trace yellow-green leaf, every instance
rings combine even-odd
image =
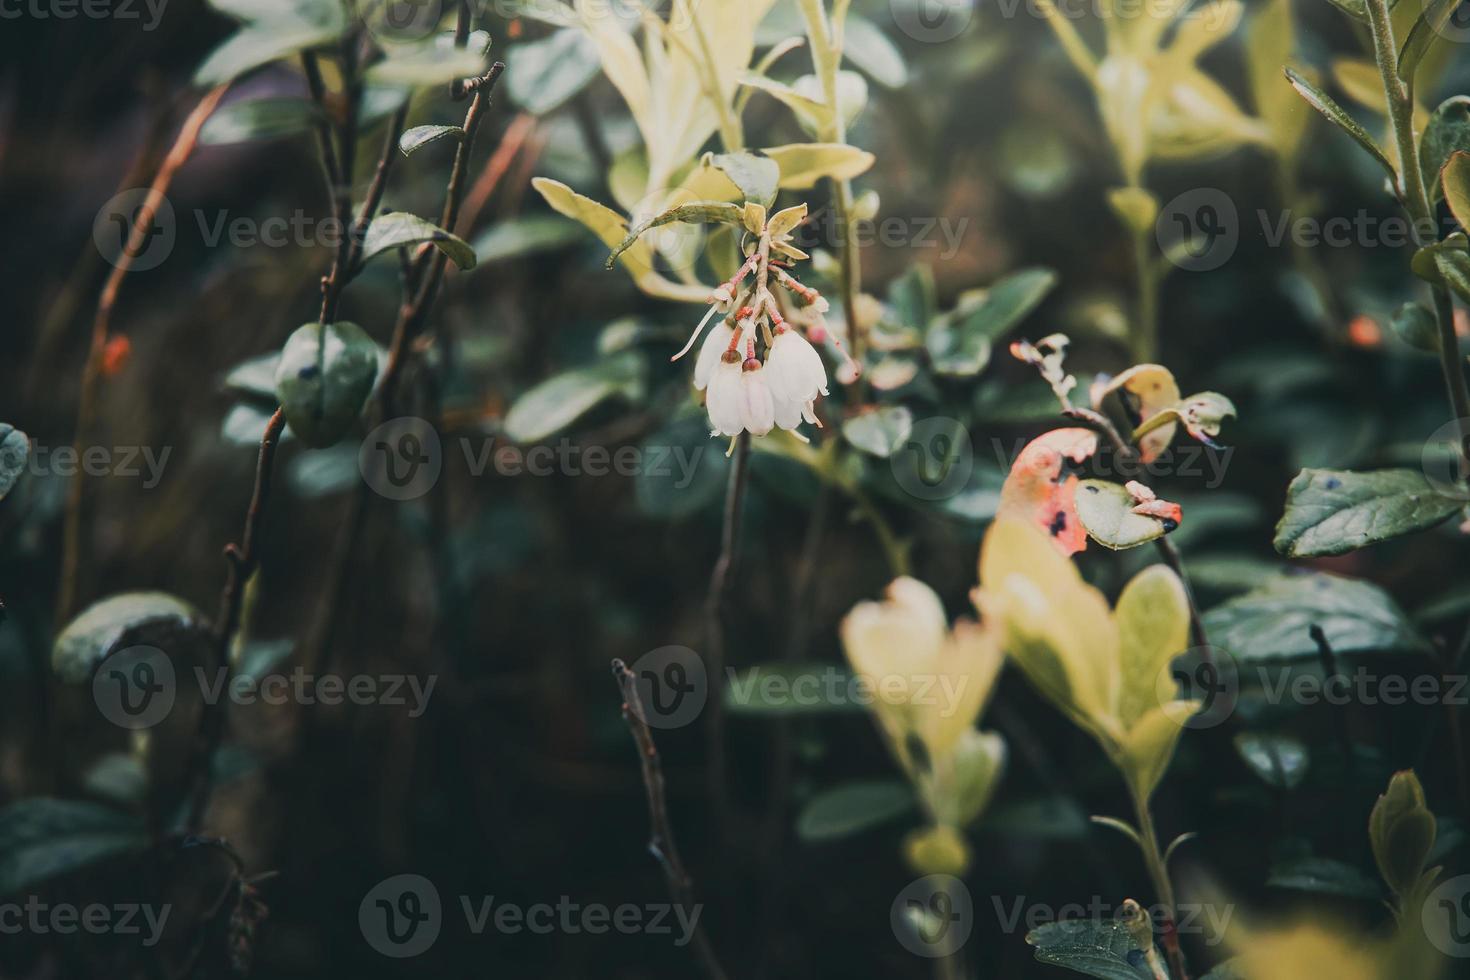
[[[801,143],[765,148],[762,153],[776,161],[780,169],[780,187],[797,190],[811,189],[820,179],[849,180],[867,171],[875,161],[875,156],[867,151],[843,144]]]
[[[1154,708],[1144,714],[1127,732],[1122,742],[1120,753],[1116,761],[1136,796],[1146,803],[1167,769],[1184,728],[1183,721],[1194,714],[1199,708],[1199,702],[1179,700]]]
[[[1115,613],[1120,639],[1121,680],[1117,715],[1127,728],[1160,704],[1158,679],[1173,658],[1184,651],[1188,645],[1190,615],[1188,601],[1181,581],[1173,571],[1162,565],[1153,565],[1136,575],[1124,589],[1117,602]]]

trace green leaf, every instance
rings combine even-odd
[[[1470,230],[1470,152],[1458,149],[1450,154],[1440,172],[1440,184],[1444,197],[1456,219],[1464,229]],[[1463,252],[1455,251],[1449,254],[1464,256]]]
[[[1229,651],[1239,661],[1297,660],[1317,657],[1317,648],[1308,631],[1312,625],[1320,626],[1333,650],[1339,655],[1372,651],[1425,653],[1431,648],[1411,624],[1402,610],[1384,590],[1370,583],[1323,573],[1284,575],[1204,613],[1204,626],[1213,644]]]
[[[484,52],[473,44],[464,48],[426,42],[390,52],[389,57],[369,68],[365,76],[367,81],[381,85],[402,85],[414,87],[433,87],[481,75],[485,70]],[[441,42],[437,36],[433,41]]]
[[[1405,770],[1394,774],[1385,793],[1379,797],[1370,815],[1369,834],[1376,862],[1384,880],[1394,892],[1402,898],[1410,895],[1419,883],[1435,841],[1437,830],[1435,817],[1428,808],[1422,788],[1413,770]]]
[[[1376,543],[1437,525],[1461,508],[1464,502],[1437,494],[1419,470],[1397,469],[1362,472],[1308,468],[1301,471],[1288,488],[1285,511],[1276,528],[1273,544],[1277,552],[1292,557],[1313,557],[1342,554]]]
[[[179,639],[197,640],[206,629],[200,613],[185,601],[167,593],[142,591],[118,594],[93,604],[72,620],[54,641],[51,662],[57,677],[65,683],[81,683],[89,680],[98,664],[117,649],[134,645],[151,645],[166,650],[177,647]]]
[[[411,128],[402,133],[399,139],[399,148],[404,155],[410,155],[416,150],[432,142],[448,137],[458,141],[464,139],[465,133],[461,127],[450,125],[425,125]]]
[[[780,167],[774,160],[748,152],[737,152],[711,155],[710,160],[713,166],[723,172],[740,191],[745,201],[757,203],[769,207],[775,199],[780,175]]]
[[[798,838],[809,843],[834,840],[850,836],[887,822],[911,810],[914,805],[913,795],[908,786],[895,780],[877,780],[849,783],[827,790],[812,798],[803,808],[797,819],[796,830]]]
[[[504,426],[506,436],[518,443],[528,443],[543,439],[564,429],[605,400],[617,396],[635,399],[642,393],[643,362],[635,352],[625,352],[618,356],[604,358],[590,366],[565,372],[541,382],[517,398],[505,417]]]
[[[932,267],[926,263],[916,262],[890,283],[887,293],[887,299],[893,315],[901,326],[914,328],[919,331],[926,329],[937,312],[937,291]]]
[[[145,799],[148,787],[148,777],[143,765],[138,757],[124,752],[114,752],[101,757],[84,775],[83,786],[89,794],[101,797],[109,802],[126,807],[136,806]]]
[[[558,108],[587,86],[599,73],[601,68],[596,45],[582,29],[569,28],[557,31],[542,39],[518,43],[509,49],[505,58],[507,65],[503,83],[511,100],[533,115],[543,116]]]
[[[994,342],[1016,326],[1038,306],[1058,283],[1056,271],[1044,268],[1028,268],[1010,274],[987,290],[980,306],[968,313],[957,329],[963,334],[976,333]]]
[[[1159,538],[1171,530],[1167,523],[1159,518],[1132,513],[1136,502],[1126,488],[1118,484],[1096,479],[1090,479],[1079,482],[1075,497],[1077,514],[1088,535],[1102,545],[1113,550],[1129,549]]]
[[[30,452],[30,442],[25,433],[6,423],[0,423],[0,501],[9,494],[25,471]]]
[[[1137,187],[1119,187],[1110,190],[1107,195],[1108,202],[1116,215],[1136,234],[1153,234],[1160,205],[1156,197],[1145,189]]]
[[[439,249],[461,269],[472,269],[476,263],[475,251],[461,239],[427,220],[407,212],[388,212],[373,219],[364,237],[361,262],[365,263],[383,252],[428,241]]]
[[[901,52],[881,29],[865,18],[855,15],[849,15],[846,21],[843,40],[843,56],[850,63],[863,71],[876,82],[888,89],[900,89],[908,82],[908,70]]]
[[[301,51],[334,42],[346,26],[338,7],[338,13],[322,22],[314,22],[291,17],[275,18],[246,25],[215,49],[195,73],[194,82],[201,87],[213,87],[229,81],[266,64],[295,54]]]
[[[1402,305],[1392,317],[1391,326],[1395,334],[1412,347],[1423,352],[1437,354],[1440,348],[1437,322],[1433,313],[1418,303],[1409,302]]]
[[[1458,249],[1441,247],[1434,251],[1433,258],[1440,280],[1466,302],[1470,302],[1470,253]],[[1466,216],[1470,219],[1470,197],[1461,203],[1466,209]],[[1468,154],[1456,154],[1451,160],[1463,156],[1470,158]],[[1445,195],[1449,200],[1451,192],[1447,186]],[[1445,172],[1449,173],[1450,165],[1446,164]]]
[[[377,344],[356,324],[344,321],[325,325],[309,323],[296,329],[283,347],[275,376],[277,397],[291,431],[311,448],[323,448],[338,442],[357,421],[372,389],[379,370],[379,357]]]
[[[1233,742],[1241,757],[1257,776],[1269,785],[1279,788],[1291,789],[1299,785],[1304,778],[1309,765],[1309,755],[1306,745],[1297,739],[1287,736],[1245,732],[1237,735]]]
[[[1440,183],[1440,171],[1454,151],[1470,151],[1470,96],[1452,96],[1439,105],[1431,115],[1420,142],[1421,165],[1424,182],[1434,203],[1443,197],[1443,192]]]
[[[535,214],[514,217],[497,222],[475,239],[472,246],[481,267],[498,262],[522,258],[564,248],[582,240],[584,234],[579,225],[558,216]]]
[[[1382,888],[1378,881],[1352,865],[1324,857],[1306,856],[1274,864],[1266,883],[1270,887],[1374,901],[1382,896]]]
[[[814,98],[799,93],[794,87],[748,71],[741,73],[738,77],[739,84],[759,90],[773,96],[793,110],[802,119],[824,118],[828,110],[820,97]]]
[[[912,429],[913,420],[911,411],[905,406],[885,405],[845,420],[842,425],[842,434],[853,446],[878,458],[889,458],[907,442]]]
[[[225,389],[259,401],[273,411],[278,404],[275,389],[275,376],[280,356],[279,351],[272,351],[237,364],[226,376],[223,383]]]
[[[221,438],[232,445],[258,449],[277,405],[277,401],[272,392],[271,405],[268,409],[254,403],[241,403],[233,405],[221,424]],[[282,443],[294,439],[293,432],[288,427],[281,435]]]
[[[847,180],[857,177],[871,168],[876,158],[872,153],[846,144],[816,143],[799,143],[765,148],[762,154],[777,162],[781,174],[780,187],[793,190],[812,189],[820,179]]]
[[[1078,920],[1057,921],[1040,926],[1026,935],[1026,942],[1035,948],[1035,957],[1040,962],[1058,966],[1104,980],[1155,980],[1153,972],[1146,966],[1145,951],[1139,949],[1126,923],[1116,919]]]
[[[205,145],[219,145],[280,138],[308,132],[323,116],[314,102],[297,98],[266,98],[232,103],[217,110],[206,122],[200,131],[199,142]]]
[[[858,698],[845,696],[854,689],[856,682],[848,669],[820,663],[768,663],[743,669],[732,676],[725,688],[725,704],[732,714],[776,717],[800,714],[861,713],[864,709]],[[835,690],[838,696],[826,696],[827,690]]]
[[[98,803],[50,798],[31,798],[14,803],[0,810],[0,896],[14,895],[106,859],[146,848],[150,841],[139,819],[133,815]]]
[[[1398,77],[1407,84],[1412,93],[1416,71],[1434,41],[1442,36],[1440,33],[1462,0],[1427,0],[1422,13],[1414,22],[1399,53],[1398,62]]]
[[[705,223],[721,223],[739,226],[743,224],[745,211],[742,207],[728,202],[697,202],[677,206],[645,221],[631,230],[623,241],[613,248],[605,266],[610,270],[617,258],[634,245],[643,234],[652,229],[676,222],[696,224]]]
[[[1289,66],[1284,71],[1289,81],[1310,105],[1357,142],[1383,167],[1393,181],[1397,181],[1397,175],[1394,167],[1382,150],[1362,126],[1337,103],[1306,78]]]

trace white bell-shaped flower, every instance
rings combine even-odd
[[[759,361],[753,358],[742,362],[737,351],[727,351],[713,370],[709,380],[706,404],[712,433],[732,437],[749,430],[753,435],[765,435],[775,425],[775,405]]]
[[[783,429],[794,430],[798,428],[803,421],[814,424],[820,425],[814,411],[814,401],[781,400],[774,403],[776,424]]]
[[[800,407],[815,399],[818,394],[828,395],[826,371],[820,355],[808,341],[794,330],[784,329],[777,332],[772,342],[766,368],[770,373],[770,385],[774,398],[779,402],[795,402]]]
[[[696,360],[693,378],[694,387],[698,390],[704,390],[708,385],[712,375],[718,365],[723,354],[730,347],[736,331],[724,321],[720,321],[710,331],[701,347]]]

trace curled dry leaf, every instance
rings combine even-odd
[[[1063,365],[1066,348],[1071,341],[1065,334],[1057,333],[1043,338],[1034,344],[1024,340],[1015,341],[1010,346],[1011,355],[1026,363],[1036,366],[1044,380],[1050,385],[1064,409],[1071,408],[1069,394],[1076,384],[1076,378],[1066,373]]]
[[[1137,481],[1127,481],[1125,488],[1135,501],[1132,512],[1142,516],[1153,517],[1166,522],[1166,530],[1172,530],[1182,522],[1182,509],[1179,504],[1158,498],[1152,489]]]
[[[1089,429],[1070,427],[1053,430],[1033,440],[1018,455],[1002,488],[996,517],[1007,516],[1022,520],[1043,530],[1063,555],[1071,555],[1086,548],[1087,535],[1077,515],[1075,500],[1078,477],[1074,474],[1063,474],[1065,462],[1081,463],[1094,454],[1097,448],[1097,435]]]
[[[1172,419],[1152,427],[1144,427],[1152,418],[1167,410],[1174,410],[1176,415],[1181,395],[1172,373],[1165,367],[1155,364],[1140,364],[1126,370],[1106,384],[1092,392],[1094,409],[1100,410],[1102,401],[1110,394],[1118,391],[1130,413],[1136,416],[1135,424],[1142,430],[1138,442],[1142,461],[1146,463],[1156,458],[1171,442],[1176,430],[1176,422]]]

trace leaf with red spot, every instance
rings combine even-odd
[[[1063,555],[1071,555],[1086,548],[1087,536],[1077,515],[1075,495],[1078,479],[1075,474],[1063,474],[1065,462],[1082,463],[1097,450],[1097,435],[1089,429],[1070,427],[1053,430],[1033,440],[1018,455],[1002,488],[996,517],[1015,517],[1043,530]]]
[[[1117,392],[1124,398],[1125,405],[1137,418],[1135,435],[1143,462],[1153,461],[1171,442],[1177,429],[1178,411],[1150,426],[1149,422],[1167,410],[1176,409],[1182,395],[1172,373],[1165,367],[1155,364],[1140,364],[1126,370],[1101,389],[1093,392],[1094,408],[1100,410],[1102,401],[1107,395]]]
[[[1152,491],[1136,481],[1130,481],[1126,487],[1105,480],[1089,479],[1079,482],[1076,494],[1077,518],[1092,539],[1112,550],[1126,550],[1159,538],[1176,527],[1182,520],[1182,510],[1178,504],[1156,498]]]

